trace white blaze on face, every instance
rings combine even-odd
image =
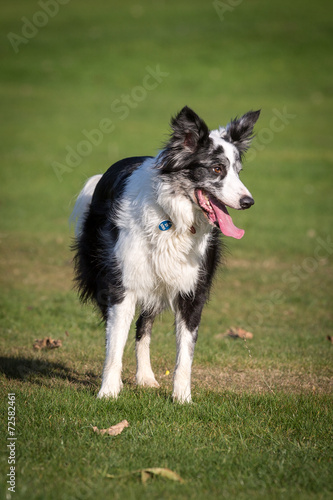
[[[223,186],[220,192],[220,200],[229,207],[236,209],[241,209],[240,200],[245,196],[253,197],[249,191],[244,185],[239,178],[239,173],[238,169],[241,165],[238,159],[238,152],[235,146],[221,137],[218,130],[215,130],[210,133],[210,137],[213,139],[215,146],[222,146],[225,154],[229,161],[229,165],[227,167],[227,174],[223,180]]]

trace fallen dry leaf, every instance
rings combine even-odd
[[[123,430],[124,428],[129,427],[129,424],[127,420],[124,420],[119,423],[106,429],[99,429],[95,426],[93,426],[93,430],[97,433],[102,435],[107,434],[113,436],[119,435]]]
[[[241,338],[247,340],[254,338],[252,333],[247,331],[242,328],[238,327],[231,327],[226,333],[226,335],[235,338]]]
[[[167,479],[180,482],[184,482],[184,481],[178,474],[171,470],[167,468],[147,468],[140,472],[142,473],[143,471],[145,475],[143,480],[143,476],[141,475],[142,479],[143,483],[147,481],[150,475],[151,476],[158,475]]]
[[[118,479],[132,475],[136,474],[140,474],[142,483],[146,484],[148,480],[154,476],[160,476],[170,480],[177,481],[183,483],[184,481],[178,474],[171,470],[167,468],[146,468],[131,472],[118,476],[113,475],[109,474],[106,474],[106,477],[112,479]]]
[[[42,339],[35,339],[33,346],[33,348],[38,350],[41,349],[49,349],[58,348],[62,346],[62,341],[53,339],[50,337],[46,337]]]
[[[328,341],[332,343],[333,345],[333,336],[327,335],[327,337],[326,337]]]

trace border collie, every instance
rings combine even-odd
[[[133,157],[120,160],[109,168],[104,175],[96,175],[88,180],[78,197],[70,219],[77,220],[74,248],[75,280],[82,301],[93,300],[99,307],[106,324],[106,355],[99,397],[117,397],[122,387],[121,373],[123,351],[137,306],[141,309],[136,324],[136,356],[137,360],[136,383],[142,386],[159,387],[150,364],[150,339],[154,318],[169,306],[175,314],[176,342],[177,350],[173,384],[173,401],[191,402],[191,366],[203,307],[208,298],[214,274],[221,256],[220,231],[223,235],[240,239],[245,232],[234,225],[226,207],[237,209],[249,209],[254,203],[252,196],[239,177],[242,166],[242,156],[250,145],[254,126],[261,111],[251,111],[233,120],[225,127],[210,131],[204,121],[191,108],[185,107],[171,120],[171,137],[162,151],[155,157]]]

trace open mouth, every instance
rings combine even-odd
[[[244,235],[245,231],[236,227],[233,222],[231,217],[229,214],[225,204],[218,200],[211,194],[201,189],[196,189],[195,193],[198,204],[203,211],[209,222],[213,225],[219,228],[224,235],[232,237],[237,239],[241,239]]]

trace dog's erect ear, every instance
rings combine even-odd
[[[174,146],[180,146],[189,151],[194,152],[198,147],[203,145],[209,140],[209,129],[203,120],[191,109],[186,106],[171,120],[171,125],[173,132],[171,142]]]
[[[253,129],[255,124],[258,119],[260,114],[260,110],[256,111],[250,111],[245,114],[239,119],[236,118],[229,123],[226,128],[225,133],[225,137],[236,146],[241,153],[245,153],[250,146],[253,135]]]

